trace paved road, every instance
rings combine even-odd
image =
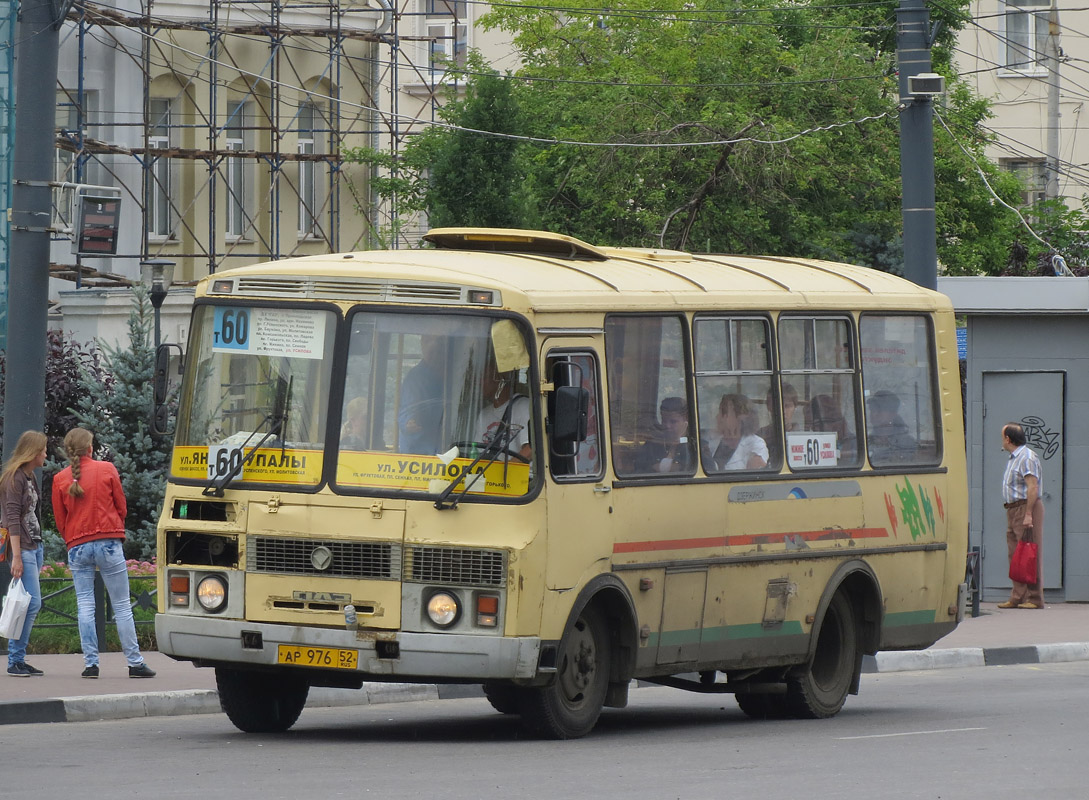
[[[597,729],[585,739],[566,742],[526,740],[513,719],[497,714],[481,699],[306,710],[296,727],[283,735],[243,735],[221,715],[0,727],[5,757],[4,796],[102,799],[225,797],[295,800],[302,798],[442,798],[446,800],[586,798],[612,800],[681,798],[691,800],[732,798],[846,800],[1022,800],[1026,797],[1075,798],[1084,796],[1085,766],[1080,744],[1089,738],[1089,662],[868,674],[860,691],[834,720],[757,722],[745,719],[730,697],[697,695],[658,687],[633,690],[630,708],[606,711]]]
[[[146,653],[147,661],[159,674],[151,680],[129,680],[123,657],[118,653],[104,654],[99,680],[81,680],[82,658],[79,654],[34,656],[29,661],[46,672],[44,677],[14,679],[0,674],[0,723],[78,721],[219,712],[213,671],[174,661],[159,653]],[[985,603],[981,617],[966,619],[955,631],[928,650],[916,652],[886,652],[865,659],[864,668],[867,673],[993,665],[1089,660],[1089,604],[1056,604],[1042,610],[1002,610]],[[363,691],[322,689],[312,691],[310,706],[377,704],[395,701],[460,697],[480,692],[478,687],[390,684],[368,684]]]

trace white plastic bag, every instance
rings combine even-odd
[[[9,639],[17,638],[22,632],[27,612],[30,604],[31,596],[22,585],[21,579],[13,579],[3,602],[3,607],[0,613],[0,636]]]

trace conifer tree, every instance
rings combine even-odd
[[[91,390],[75,410],[79,423],[95,434],[96,456],[112,461],[118,469],[128,504],[125,551],[128,558],[147,558],[154,554],[156,525],[163,501],[166,474],[169,462],[169,440],[153,437],[149,427],[155,354],[150,339],[153,322],[153,311],[145,287],[135,286],[128,323],[129,346],[102,344],[102,367],[109,380],[85,371],[82,377]]]

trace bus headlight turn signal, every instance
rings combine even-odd
[[[427,613],[432,623],[439,627],[445,628],[454,624],[459,616],[460,610],[457,598],[448,592],[439,591],[432,594],[427,603]]]
[[[196,596],[198,602],[206,611],[213,612],[219,611],[225,606],[227,597],[227,590],[225,582],[220,576],[211,575],[202,579],[197,587]]]

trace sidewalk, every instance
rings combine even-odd
[[[99,680],[80,679],[83,663],[81,654],[30,656],[28,661],[46,673],[43,677],[9,678],[0,669],[0,724],[36,722],[69,722],[149,716],[165,716],[219,712],[214,671],[175,661],[158,652],[145,653],[147,662],[158,674],[154,679],[128,679],[124,657],[119,653],[103,653]],[[1089,660],[1089,604],[1055,604],[1042,611],[1013,609],[1000,611],[993,603],[981,605],[981,616],[967,619],[951,634],[926,651],[886,652],[864,658],[864,673],[943,668],[1082,660]],[[479,687],[422,685],[391,683],[367,683],[362,690],[313,689],[307,707],[357,705],[480,695]],[[6,670],[6,656],[0,656],[0,665]]]

